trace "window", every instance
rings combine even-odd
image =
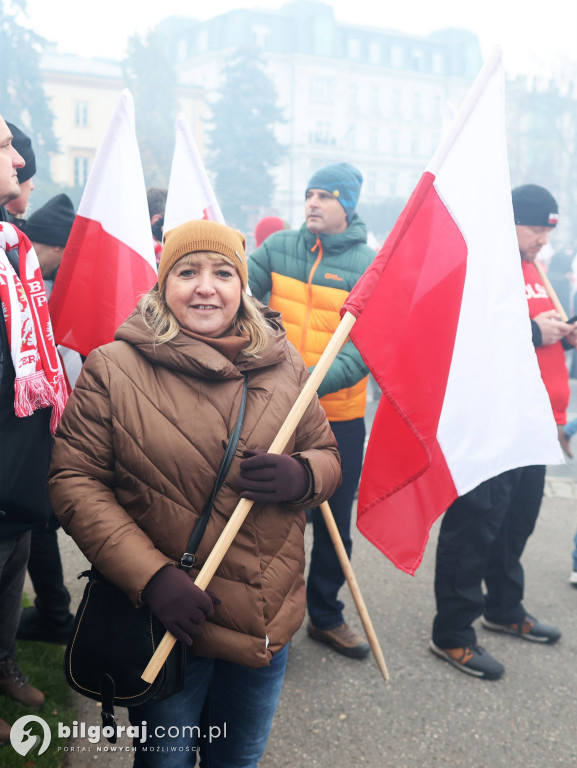
[[[261,25],[255,25],[252,30],[253,37],[256,47],[262,49],[266,49],[270,35],[270,30],[267,26]]]
[[[358,87],[356,83],[352,83],[349,87],[349,104],[350,108],[354,109],[358,107]]]
[[[208,49],[208,34],[206,29],[204,29],[199,32],[197,39],[197,52],[200,53],[206,52]]]
[[[181,38],[177,41],[176,54],[177,61],[184,61],[188,56],[188,44],[186,39]]]
[[[372,152],[377,153],[379,149],[379,131],[378,127],[374,126],[370,128],[369,137],[369,150]]]
[[[333,85],[332,80],[317,78],[312,78],[310,85],[310,97],[311,101],[319,103],[330,103],[332,100],[332,95]]]
[[[85,156],[75,156],[73,161],[74,181],[74,186],[79,187],[83,187],[86,183],[89,171],[89,158]]]
[[[424,55],[422,50],[416,48],[411,51],[411,66],[413,70],[422,71],[424,68]]]
[[[76,102],[75,109],[75,125],[78,127],[87,127],[88,123],[88,104],[85,102]]]
[[[327,121],[317,121],[314,128],[310,133],[310,143],[318,145],[329,145],[332,141],[330,131],[330,123]]]
[[[369,45],[369,60],[371,64],[377,65],[381,63],[382,59],[382,53],[380,44],[376,42],[371,42]]]
[[[398,117],[401,115],[401,92],[397,89],[393,89],[391,96],[391,104],[392,112],[393,116]]]
[[[412,117],[418,120],[421,116],[422,108],[422,100],[421,93],[417,92],[413,92],[412,97]]]
[[[392,154],[397,155],[399,154],[400,141],[399,138],[399,131],[395,130],[391,132],[390,143],[390,150]]]
[[[444,73],[444,58],[442,53],[437,52],[432,55],[432,70],[434,74],[440,75]]]
[[[391,50],[391,64],[393,68],[402,68],[404,63],[403,48],[397,45],[394,45]]]
[[[353,60],[359,60],[361,57],[361,49],[360,42],[357,38],[349,37],[347,43],[348,53],[348,57]]]

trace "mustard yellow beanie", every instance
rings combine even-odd
[[[248,270],[245,251],[246,245],[245,237],[238,231],[218,222],[203,220],[193,220],[180,225],[165,233],[164,238],[164,244],[158,269],[158,282],[161,292],[169,273],[179,259],[188,254],[201,251],[207,251],[221,254],[233,260],[240,277],[243,289],[246,289],[248,281]]]

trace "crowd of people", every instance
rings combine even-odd
[[[264,752],[283,683],[291,639],[308,613],[307,636],[351,659],[363,660],[370,647],[346,618],[341,591],[345,578],[318,505],[328,501],[349,557],[352,553],[351,520],[363,459],[368,368],[350,339],[342,348],[281,455],[268,450],[336,328],[344,300],[375,257],[357,209],[363,179],[358,169],[344,161],[313,172],[304,192],[304,221],[297,230],[279,217],[264,218],[255,230],[256,249],[248,255],[245,237],[233,228],[207,220],[189,221],[163,233],[165,191],[149,190],[148,201],[159,279],[116,332],[114,342],[91,352],[69,397],[49,326],[49,296],[75,216],[70,198],[58,194],[25,219],[36,164],[31,143],[22,130],[0,118],[0,322],[0,692],[34,711],[42,708],[45,696],[27,680],[16,659],[16,638],[66,643],[74,621],[58,548],[57,527],[62,525],[97,571],[122,590],[136,606],[146,606],[187,650],[184,687],[172,697],[129,708],[130,723],[178,727],[173,756],[136,746],[134,766],[193,766],[197,747],[208,764],[256,766]],[[459,671],[484,679],[501,678],[505,667],[477,643],[473,622],[480,617],[485,628],[537,643],[555,643],[561,630],[531,615],[524,607],[523,549],[535,526],[543,494],[545,466],[511,469],[457,499],[444,514],[438,541],[435,578],[436,611],[429,648]],[[566,453],[573,428],[567,425],[569,378],[564,351],[577,345],[577,325],[562,320],[534,263],[559,218],[556,199],[542,186],[527,184],[513,190],[513,208],[535,352]],[[241,497],[254,504],[205,592],[193,583]],[[182,567],[181,555],[212,494],[226,447],[238,421],[241,431],[234,458],[216,496],[192,567]],[[198,743],[196,725],[203,732],[227,724],[228,738]],[[35,592],[34,605],[21,611],[22,591],[27,567]],[[304,536],[307,519],[312,523],[313,539],[306,582]],[[10,724],[0,718],[0,744],[9,741]],[[573,583],[577,586],[577,537]]]

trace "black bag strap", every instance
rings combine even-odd
[[[234,457],[244,418],[248,385],[247,374],[244,375],[242,398],[240,406],[238,419],[229,439],[225,453],[219,469],[212,493],[190,537],[186,550],[181,559],[179,567],[187,571],[194,566],[196,558],[195,554],[206,528],[216,495],[228,473]]]

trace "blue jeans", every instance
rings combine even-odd
[[[312,511],[313,533],[313,542],[307,586],[307,607],[312,624],[321,629],[331,629],[341,625],[344,621],[343,611],[344,605],[338,598],[338,593],[345,581],[345,577],[319,508]],[[363,418],[340,422],[331,422],[331,427],[336,438],[341,460],[343,481],[341,485],[329,500],[329,504],[349,558],[352,550],[352,544],[350,531],[352,506],[361,474],[365,434],[365,423]]]
[[[288,656],[288,644],[274,656],[269,667],[253,669],[230,662],[187,655],[184,686],[181,692],[162,702],[151,702],[128,710],[129,720],[134,727],[145,721],[148,737],[144,744],[135,739],[134,744],[136,748],[134,768],[194,768],[199,751],[202,768],[255,768],[264,752],[281,692]]]
[[[574,537],[574,540],[575,548],[573,552],[573,570],[577,571],[577,532]]]

